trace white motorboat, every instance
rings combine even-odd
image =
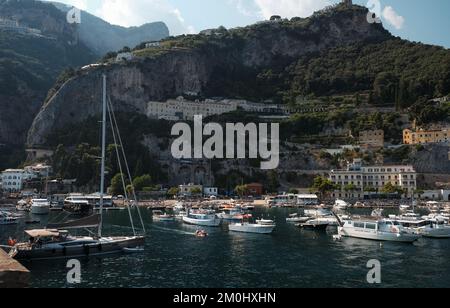
[[[261,219],[260,220],[256,220],[256,223],[260,225],[267,225],[271,226],[276,224],[275,223],[273,220]]]
[[[243,223],[234,223],[229,225],[229,230],[235,232],[247,233],[262,234],[271,234],[274,230],[276,226],[274,224],[270,225],[254,224],[246,222],[241,222]]]
[[[311,217],[302,217],[297,214],[291,214],[286,220],[287,223],[304,223],[311,219]]]
[[[175,221],[175,216],[173,215],[168,214],[164,213],[163,212],[158,210],[159,211],[153,211],[153,215],[152,217],[154,221],[165,222],[171,222]]]
[[[224,211],[218,214],[217,215],[218,218],[226,220],[242,220],[243,216],[245,213],[241,207],[236,207],[234,208],[224,209]]]
[[[419,239],[421,235],[409,233],[399,224],[393,221],[388,220],[378,221],[376,220],[372,221],[368,220],[354,221],[350,220],[342,223],[342,226],[338,228],[338,232],[339,236],[379,241],[386,241],[399,242],[412,243]]]
[[[218,227],[221,223],[221,219],[217,218],[215,214],[216,213],[201,213],[203,212],[194,213],[188,212],[186,216],[183,217],[183,222],[194,225],[213,227]]]
[[[50,204],[47,199],[33,199],[31,205],[31,213],[35,215],[48,215],[50,211]]]
[[[426,220],[410,219],[412,220],[404,219],[400,219],[395,221],[407,230],[407,231],[421,235],[428,238],[450,238],[450,226],[443,220],[436,219]]]
[[[347,209],[350,205],[350,204],[343,200],[337,199],[335,202],[334,206],[333,206],[334,208],[339,210],[343,210]]]
[[[316,217],[328,216],[332,215],[332,212],[330,210],[323,208],[319,208],[317,209],[308,209],[304,210],[304,212],[305,216]]]
[[[379,209],[374,209],[371,214],[372,217],[382,217],[383,215],[384,209],[378,208]]]
[[[14,217],[8,213],[0,211],[0,225],[10,225],[17,224],[18,217]]]

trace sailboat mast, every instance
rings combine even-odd
[[[105,166],[106,144],[106,109],[107,105],[106,82],[106,76],[107,75],[103,74],[103,93],[102,116],[102,139],[101,169],[100,193],[100,222],[98,230],[98,237],[102,237],[103,213],[104,200],[105,170]]]

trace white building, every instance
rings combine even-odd
[[[121,52],[123,53],[119,53],[116,58],[116,62],[130,61],[134,59],[134,57],[132,53],[130,52]]]
[[[420,194],[419,193],[419,198],[422,200],[444,201],[450,201],[450,190],[427,190]]]
[[[361,160],[355,160],[353,164],[349,164],[346,170],[332,170],[329,175],[329,179],[335,184],[341,186],[341,191],[335,192],[334,197],[345,198],[363,198],[365,193],[365,192],[374,191],[381,192],[388,183],[405,190],[406,196],[411,197],[417,189],[417,175],[413,166],[401,165],[366,166],[362,166]],[[354,191],[346,191],[346,187],[351,185],[356,188]]]
[[[217,197],[218,195],[218,188],[216,187],[204,187],[203,192],[204,196],[210,197],[212,196]]]
[[[2,187],[3,191],[10,192],[19,192],[21,191],[23,187],[23,183],[28,180],[35,178],[34,174],[24,170],[25,169],[8,169],[4,171],[1,173]]]
[[[25,172],[34,175],[34,178],[40,177],[41,178],[45,178],[50,176],[52,172],[52,167],[48,165],[42,164],[37,164],[30,166],[26,166],[24,169]]]
[[[165,102],[156,102],[152,101],[147,104],[146,113],[148,117],[158,119],[164,119],[172,121],[183,120],[191,121],[195,115],[201,115],[205,117],[215,115],[219,115],[235,111],[239,109],[249,112],[264,114],[289,114],[288,108],[284,106],[274,104],[254,103],[243,100],[233,100],[229,99],[217,100],[208,99],[204,101],[194,101],[186,100],[181,96],[176,99],[168,100]]]
[[[145,47],[148,48],[157,48],[161,46],[161,43],[158,41],[152,41],[154,42],[149,42],[145,44]]]

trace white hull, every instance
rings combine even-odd
[[[31,213],[35,215],[45,215],[49,214],[50,210],[50,206],[32,206],[31,209]]]
[[[396,233],[376,231],[360,230],[351,228],[339,227],[339,235],[343,237],[349,237],[363,239],[378,241],[386,241],[399,242],[412,243],[419,239],[420,236],[412,234],[402,233]]]
[[[182,221],[188,224],[203,226],[213,227],[217,227],[220,225],[221,221],[221,220],[216,218],[212,219],[198,219],[185,216]]]
[[[229,230],[235,232],[247,233],[262,234],[270,234],[274,231],[275,227],[275,225],[266,225],[239,223],[237,224],[230,224],[229,226]]]
[[[428,228],[426,229],[421,231],[421,233],[424,237],[431,238],[439,238],[443,239],[446,238],[450,238],[450,226],[444,226],[446,227],[442,227],[433,229]]]

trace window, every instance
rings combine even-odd
[[[364,223],[360,222],[355,222],[354,225],[355,228],[359,228],[364,229],[365,225]]]
[[[374,223],[366,223],[366,229],[375,230],[377,229],[377,225]]]

